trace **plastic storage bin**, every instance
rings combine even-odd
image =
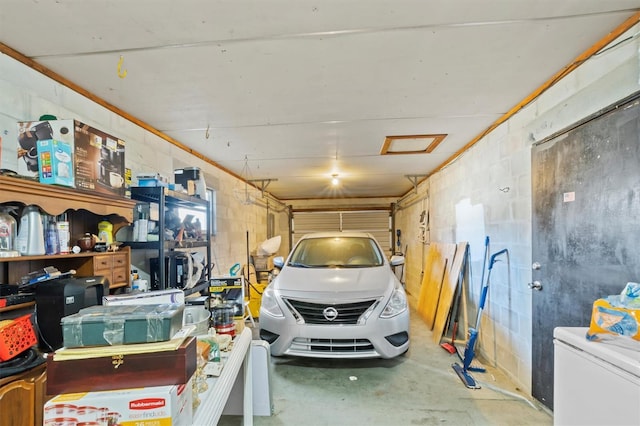
[[[174,334],[180,330],[182,326],[184,306],[175,304],[107,306],[100,305],[82,309],[78,313],[61,318],[64,347],[72,347],[110,345],[156,342],[170,340]]]
[[[0,326],[0,361],[7,361],[15,357],[36,344],[37,340],[31,321],[31,314],[27,314]]]

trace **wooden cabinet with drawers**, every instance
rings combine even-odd
[[[130,250],[127,246],[118,251],[101,253],[91,252],[83,252],[78,254],[58,255],[24,256],[13,258],[0,258],[0,272],[3,272],[8,283],[17,283],[21,277],[26,275],[31,271],[37,270],[52,265],[62,272],[74,269],[77,277],[90,276],[105,276],[109,281],[109,287],[111,292],[131,286],[129,273],[130,257]]]
[[[110,252],[97,254],[92,257],[90,262],[85,262],[77,272],[77,276],[105,276],[109,281],[111,290],[123,287],[129,286],[130,276],[129,270],[130,260],[130,251],[128,247],[124,247],[122,251],[114,252]]]
[[[0,176],[0,204],[14,206],[20,209],[28,205],[36,205],[44,212],[50,215],[59,215],[66,212],[70,216],[72,244],[87,231],[97,230],[97,222],[107,217],[114,225],[114,233],[121,227],[131,223],[136,202],[128,199],[100,194],[100,195],[52,185],[46,185],[30,180],[4,176]],[[111,291],[122,291],[130,285],[129,267],[130,263],[130,248],[123,247],[117,252],[83,252],[76,254],[9,257],[0,258],[0,283],[15,284],[20,282],[20,278],[30,272],[49,266],[55,266],[61,273],[76,269],[76,276],[107,276]]]

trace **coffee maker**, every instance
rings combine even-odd
[[[38,166],[37,143],[40,140],[53,139],[53,130],[50,123],[47,121],[42,121],[29,128],[21,129],[18,138],[21,152],[21,156],[25,162],[28,170],[31,172],[38,172]]]
[[[111,188],[118,189],[124,187],[124,176],[121,175],[124,168],[124,151],[119,149],[110,148],[109,146],[103,145],[100,152],[99,169],[98,183],[104,186]]]

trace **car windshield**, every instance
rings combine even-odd
[[[293,252],[289,262],[289,266],[300,267],[318,268],[335,267],[345,267],[356,268],[380,266],[383,265],[383,256],[374,240],[370,238],[360,237],[320,237],[318,238],[310,238],[301,240]]]

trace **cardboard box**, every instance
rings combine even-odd
[[[211,307],[217,303],[226,303],[232,305],[234,309],[234,319],[242,319],[244,316],[244,304],[245,284],[243,276],[224,276],[220,277],[215,277],[211,279],[209,284],[210,300]]]
[[[109,347],[105,356],[93,356],[99,352],[91,348],[73,349],[61,348],[47,358],[47,395],[53,395],[80,392],[90,392],[128,388],[161,386],[187,383],[194,373],[197,365],[197,355],[196,351],[197,339],[193,337],[186,337],[177,349],[167,350],[170,344],[143,344]],[[126,354],[127,350],[135,352],[137,347],[151,352]],[[70,359],[83,356],[92,356],[86,358]],[[170,346],[175,348],[176,342]]]
[[[275,257],[274,255],[268,256],[264,256],[252,255],[252,260],[256,271],[272,271],[274,268],[273,260]]]
[[[36,121],[18,122],[18,138],[17,157],[18,155],[17,173],[22,176],[38,178],[38,165],[37,142],[40,140],[49,140],[53,139],[60,140],[73,144],[73,122],[68,120],[61,121]],[[54,123],[53,127],[51,123]]]
[[[71,187],[75,187],[74,178],[73,149],[70,143],[53,139],[47,139],[37,141],[38,167],[39,182],[46,184],[53,184]]]
[[[156,426],[160,425],[191,426],[193,422],[193,407],[192,379],[186,384],[167,386],[149,387],[84,393],[58,394],[44,405],[44,424],[79,424]],[[59,423],[55,419],[61,419]]]
[[[125,142],[122,140],[75,120],[74,133],[74,159],[76,163],[76,187],[81,189],[120,196],[125,196]]]
[[[63,317],[61,321],[64,346],[68,348],[87,346],[114,345],[137,343],[157,342],[170,340],[182,327],[184,306],[175,304],[153,304],[154,305],[109,306],[97,305],[82,309],[78,313]]]
[[[51,120],[49,121],[30,121],[18,123],[18,174],[31,177],[38,177],[38,164],[37,145],[38,141],[53,139],[67,143],[72,147],[73,156],[75,185],[77,189],[120,196],[125,196],[125,145],[124,141],[76,120]]]
[[[129,168],[125,168],[124,177],[124,184],[125,192],[124,194],[125,198],[131,198],[132,175],[132,170]]]
[[[168,179],[164,176],[159,173],[148,173],[144,174],[137,175],[138,187],[169,187]]]

